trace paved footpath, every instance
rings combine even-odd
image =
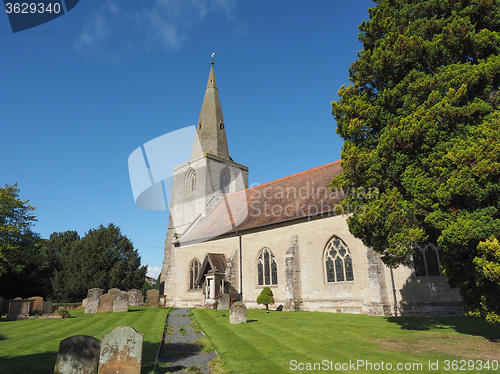
[[[194,342],[204,336],[201,332],[194,332],[195,327],[190,325],[195,319],[189,316],[190,310],[186,308],[176,308],[168,315],[167,322],[168,332],[165,336],[165,340],[159,355],[159,373],[185,373],[190,368],[189,372],[210,373],[210,368],[208,363],[215,358],[215,352],[207,353],[200,352],[200,347]],[[200,371],[195,371],[195,366]]]

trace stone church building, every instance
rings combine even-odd
[[[431,244],[419,247],[404,266],[391,270],[382,263],[379,255],[349,233],[345,216],[357,212],[340,212],[338,203],[343,199],[343,191],[333,191],[327,186],[333,177],[342,172],[339,161],[320,166],[248,189],[248,168],[230,158],[225,127],[212,63],[190,159],[174,168],[169,224],[166,239],[161,282],[167,305],[188,307],[212,305],[219,293],[230,293],[232,298],[241,299],[248,307],[257,307],[256,300],[262,289],[269,285],[275,297],[275,306],[283,305],[285,310],[302,310],[383,315],[405,314],[461,314],[461,300],[457,291],[450,288],[440,270],[438,249]]]

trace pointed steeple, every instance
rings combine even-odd
[[[223,116],[214,73],[214,64],[212,59],[212,64],[197,127],[196,137],[193,146],[191,160],[197,159],[208,153],[224,159],[230,160]]]

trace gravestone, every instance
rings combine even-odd
[[[9,302],[9,300],[5,298],[0,296],[0,316],[7,314]]]
[[[33,306],[33,311],[40,311],[40,313],[43,309],[43,297],[38,297],[34,296],[36,297],[31,297],[26,300],[32,300],[34,301]]]
[[[127,312],[128,310],[128,294],[118,294],[120,295],[116,295],[114,300],[113,307],[113,312]]]
[[[50,314],[54,312],[54,309],[52,301],[48,300],[49,301],[44,301],[42,307],[42,312],[45,314]]]
[[[283,305],[279,305],[276,309],[276,311],[283,311],[284,306]]]
[[[93,314],[97,313],[99,309],[100,299],[98,298],[91,297],[86,299],[85,310],[84,314]]]
[[[103,295],[103,290],[99,288],[91,288],[93,289],[88,289],[87,298],[89,298],[93,297],[99,299],[99,297]]]
[[[132,289],[128,291],[129,303],[130,306],[141,306],[143,303],[143,298],[142,293],[140,290],[134,289]]]
[[[140,374],[141,367],[143,340],[143,334],[137,333],[132,327],[126,326],[121,326],[116,328],[110,333],[102,336],[99,363],[99,374],[113,374],[117,373],[124,374]]]
[[[121,294],[121,290],[117,288],[112,288],[108,290],[108,294],[116,296],[117,295]]]
[[[239,301],[234,303],[233,304],[230,309],[230,323],[233,324],[246,323],[247,321],[247,309],[244,303]]]
[[[88,298],[86,298],[82,300],[82,304],[81,305],[83,309],[85,309],[87,301]]]
[[[100,348],[100,344],[99,340],[93,337],[84,335],[77,335],[65,339],[60,342],[59,349],[54,370],[54,374],[94,374],[98,371]]]
[[[221,293],[223,294],[219,294],[217,298],[217,310],[220,311],[224,311],[229,310],[230,299],[230,295],[225,293]]]
[[[102,313],[113,312],[113,307],[115,296],[114,296],[110,294],[105,294],[100,297],[99,302],[98,313]]]
[[[33,310],[33,300],[26,300],[19,299],[15,300],[11,300],[9,304],[9,310],[7,316],[7,320],[16,320],[25,319],[29,317]]]
[[[158,307],[159,305],[159,290],[152,289],[147,291],[146,304],[149,307]]]

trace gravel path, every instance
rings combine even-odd
[[[200,346],[194,342],[204,336],[203,333],[192,331],[197,328],[190,325],[195,323],[193,318],[189,316],[190,310],[185,308],[175,308],[169,315],[167,319],[168,332],[165,336],[164,343],[159,355],[159,373],[183,373],[187,372],[194,373],[210,373],[210,368],[208,364],[211,360],[215,358],[215,352],[206,353],[200,352]]]

